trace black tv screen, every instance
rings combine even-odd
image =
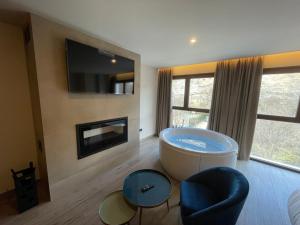
[[[134,94],[134,60],[129,59],[118,55],[83,44],[77,42],[72,40],[66,39],[67,70],[68,72],[68,86],[69,92],[78,93],[86,92],[89,93],[100,93],[123,94]]]

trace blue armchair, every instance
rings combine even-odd
[[[181,182],[180,189],[180,204],[182,221],[184,225],[235,225],[248,194],[249,190],[249,184],[245,176],[236,170],[226,167],[216,167],[199,173],[192,176],[186,180]]]

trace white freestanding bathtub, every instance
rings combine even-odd
[[[159,147],[160,151],[160,160],[163,167],[169,175],[178,180],[183,180],[194,174],[209,168],[221,166],[235,167],[236,163],[238,148],[238,144],[231,138],[220,133],[209,130],[196,128],[168,128],[161,131]]]

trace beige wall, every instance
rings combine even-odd
[[[131,147],[139,142],[139,134],[140,84],[140,57],[139,55],[82,33],[67,27],[51,22],[32,14],[31,18],[37,77],[41,108],[41,114],[43,127],[44,143],[46,155],[49,181],[50,186],[67,177],[77,173],[82,170],[93,165],[101,164],[104,160],[109,160],[112,155],[117,154],[121,154],[125,151],[133,149]],[[133,59],[135,62],[135,94],[131,96],[121,96],[97,94],[69,94],[67,88],[67,78],[65,54],[65,38],[68,38]],[[102,120],[112,118],[122,117],[127,115],[129,119],[129,142],[82,159],[78,161],[77,154],[75,124]]]
[[[0,93],[1,110],[0,111],[1,124],[0,135],[1,150],[0,171],[0,193],[12,189],[14,186],[10,170],[11,168],[18,170],[28,167],[28,162],[32,160],[36,166],[36,147],[34,133],[33,122],[30,98],[27,71],[23,34],[22,29],[16,26],[0,23],[0,68],[1,72]]]
[[[294,51],[296,52],[291,52],[276,54],[268,55],[264,56],[264,68],[284,67],[293,66],[299,66],[300,64],[300,51]],[[210,63],[197,64],[189,65],[177,66],[173,67],[173,73],[175,76],[177,75],[192,74],[209,73],[213,73],[215,70],[217,62],[208,62]]]
[[[141,80],[140,103],[140,127],[142,130],[140,133],[140,139],[143,139],[150,136],[154,135],[155,131],[156,112],[157,92],[157,84],[158,82],[157,69],[146,65],[142,65],[141,70]]]
[[[26,44],[25,48],[26,50],[27,62],[28,74],[30,90],[31,101],[32,105],[33,117],[35,132],[36,139],[38,144],[37,160],[39,167],[39,173],[40,183],[39,187],[42,187],[45,199],[46,200],[50,198],[48,178],[47,165],[45,150],[44,142],[43,129],[40,102],[38,85],[36,69],[35,58],[32,37]],[[31,33],[31,29],[29,32]]]

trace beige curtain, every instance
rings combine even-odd
[[[215,131],[223,133],[231,137],[237,141],[239,145],[239,149],[238,158],[242,160],[248,160],[250,155],[256,120],[260,88],[263,66],[263,61],[262,57],[255,57],[237,60],[231,60],[218,63],[216,68],[212,102],[209,121],[208,128]]]
[[[169,127],[170,126],[171,106],[171,95],[172,75],[172,70],[170,69],[161,69],[160,71],[159,69],[158,80],[158,87],[157,102],[156,123],[156,135],[158,136],[161,130],[162,130]]]

